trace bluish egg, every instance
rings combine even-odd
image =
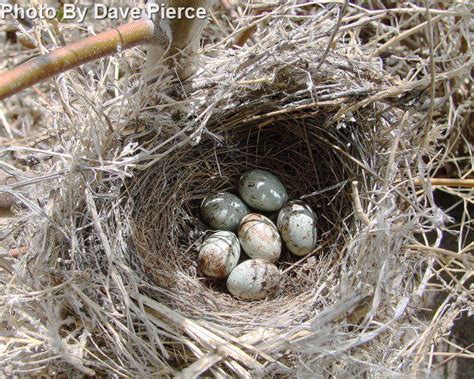
[[[221,230],[236,231],[239,226],[241,219],[246,215],[250,213],[248,206],[237,196],[227,192],[219,192],[221,193],[214,194],[204,199],[201,205],[201,213],[204,220],[213,230]]]
[[[279,270],[275,265],[263,260],[257,259],[250,259],[240,264],[232,271],[227,280],[227,287],[230,293],[240,299],[245,300],[261,300],[272,294],[277,289],[281,275]]]
[[[281,181],[273,174],[264,170],[256,169],[247,172],[241,176],[239,184],[239,192],[243,200],[252,208],[262,211],[277,211],[285,204],[288,199],[288,196],[285,188]]]
[[[286,246],[292,253],[298,256],[303,256],[308,254],[315,249],[317,241],[317,237],[316,216],[311,208],[305,203],[298,201],[293,201],[285,205],[280,211],[277,221],[277,225]]]

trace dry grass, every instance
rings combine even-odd
[[[467,4],[431,5],[429,23],[425,6],[400,5],[389,13],[378,1],[366,1],[363,8],[349,3],[343,10],[341,3],[284,5],[251,17],[245,7],[217,8],[195,76],[181,84],[167,71],[156,85],[146,87],[134,70],[112,59],[114,70],[103,62],[91,64],[100,80],[73,72],[56,79],[53,94],[63,94],[44,103],[54,125],[42,147],[22,145],[20,151],[46,158],[34,167],[35,177],[1,189],[15,195],[24,206],[14,210],[17,218],[2,229],[2,242],[7,248],[27,245],[27,252],[14,260],[2,255],[1,265],[11,265],[1,275],[0,362],[6,374],[115,374],[119,376],[194,376],[201,372],[218,377],[273,374],[313,376],[425,374],[451,356],[434,350],[456,317],[473,305],[469,282],[472,271],[472,222],[468,210],[473,198],[470,190],[444,186],[465,209],[457,225],[435,204],[431,182],[422,180],[428,175],[472,179],[472,150],[469,140],[470,83],[468,77],[473,64]],[[195,268],[196,249],[207,230],[199,220],[198,203],[210,191],[233,188],[240,173],[250,167],[265,167],[280,175],[294,198],[304,198],[318,211],[322,242],[315,254],[298,263],[288,255],[280,263],[285,277],[278,293],[266,301],[247,303],[231,298],[219,284],[206,281]],[[449,293],[429,322],[421,316],[422,296],[437,286]],[[250,25],[258,27],[243,49],[231,49],[232,40]],[[458,248],[450,251],[440,244],[447,233],[458,233]],[[229,15],[241,18],[235,31],[226,19]],[[143,56],[132,50],[137,68]],[[461,348],[458,354],[473,356],[469,349]],[[19,100],[12,99],[5,106],[14,108]],[[1,154],[13,153],[14,148],[5,147]],[[114,80],[116,70],[124,75]]]

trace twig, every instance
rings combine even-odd
[[[344,4],[340,10],[340,11],[333,33],[332,33],[327,45],[326,49],[321,58],[315,70],[317,71],[322,65],[326,59],[328,55],[336,36],[339,31],[340,26],[347,7],[348,5],[348,0],[344,0]]]
[[[244,27],[242,31],[236,36],[234,46],[239,47],[243,47],[245,44],[252,36],[257,30],[257,24],[254,23],[253,25]],[[252,12],[259,19],[265,10],[261,9],[257,9]]]
[[[442,178],[414,178],[414,186],[422,186],[424,182],[429,181],[432,186],[438,186],[457,187],[470,188],[474,188],[474,179],[462,179]]]
[[[190,319],[183,316],[179,313],[148,297],[140,294],[133,293],[130,296],[144,306],[148,317],[152,322],[156,323],[157,321],[170,323],[198,341],[203,346],[210,350],[215,351],[221,355],[231,357],[237,361],[252,369],[263,369],[262,365],[257,361],[238,347],[228,343],[228,342],[214,333],[202,327]]]
[[[0,101],[16,93],[37,83],[78,66],[80,65],[114,53],[119,49],[124,50],[143,44],[151,42],[154,37],[154,25],[152,21],[146,20],[140,20],[131,22],[113,29],[85,39],[64,47],[58,49],[46,55],[40,56],[28,61],[17,67],[0,75]]]
[[[207,18],[202,19],[196,18],[179,17],[171,20],[156,18],[154,19],[155,29],[155,34],[159,37],[158,42],[148,48],[145,74],[147,77],[147,81],[154,81],[157,77],[158,71],[162,70],[160,62],[165,58],[174,57],[167,64],[172,65],[179,78],[183,80],[191,76],[194,71],[192,63],[192,57],[198,50],[202,31],[207,22]],[[208,13],[213,2],[208,0],[168,0],[166,7],[173,8],[185,7],[197,9],[204,8]]]
[[[430,104],[429,108],[426,122],[424,130],[424,134],[423,143],[424,148],[428,147],[429,139],[429,132],[433,118],[434,103],[436,86],[435,85],[435,69],[434,56],[433,35],[431,19],[431,15],[429,11],[428,0],[425,0],[426,13],[427,21],[427,29],[429,48],[430,55],[429,59],[430,73],[430,77],[431,81],[430,86]]]
[[[331,122],[336,122],[341,119],[341,117],[349,112],[353,112],[366,105],[377,101],[381,101],[386,98],[392,98],[409,91],[413,91],[417,88],[425,88],[431,84],[432,81],[429,77],[418,80],[401,84],[396,86],[392,86],[379,90],[379,92],[372,96],[367,97],[359,102],[340,109],[333,118]],[[435,82],[447,80],[463,75],[468,74],[474,65],[474,57],[470,57],[469,60],[458,67],[444,73],[440,73],[435,76]]]
[[[416,251],[421,252],[425,252],[431,255],[438,256],[440,255],[458,259],[463,261],[467,264],[472,265],[474,262],[474,257],[468,254],[469,250],[462,250],[458,253],[448,250],[440,248],[432,247],[419,244],[411,244],[403,246],[404,249]]]
[[[394,164],[396,154],[398,147],[399,142],[403,131],[405,129],[407,120],[409,115],[408,111],[403,114],[401,121],[399,129],[396,135],[390,152],[389,159],[387,165],[387,170],[385,174],[384,187],[384,192],[388,191],[388,189],[390,182],[390,175],[394,167],[393,162]]]
[[[352,184],[352,196],[356,215],[365,225],[369,225],[370,221],[367,215],[363,210],[360,199],[358,188],[358,181],[353,181]]]
[[[372,55],[371,57],[378,56],[382,53],[392,45],[401,41],[421,30],[427,26],[428,22],[426,21],[406,31],[395,36],[388,41],[377,49]],[[437,22],[446,15],[440,14],[429,21],[433,24]]]
[[[427,354],[431,354],[437,356],[446,356],[456,358],[456,357],[463,358],[467,358],[472,359],[474,358],[474,354],[470,353],[466,354],[461,353],[457,353],[439,352],[435,352],[431,353],[425,353]]]
[[[453,354],[440,363],[435,366],[434,369],[436,369],[446,364],[450,361],[454,359],[459,357],[460,355],[466,351],[469,351],[469,347],[470,349],[474,344],[474,343],[471,343],[471,344],[467,346],[458,352],[454,352],[450,354]],[[472,354],[470,358],[473,358]]]

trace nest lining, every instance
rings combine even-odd
[[[203,137],[199,145],[178,149],[135,180],[127,190],[133,195],[134,241],[148,276],[158,285],[167,289],[170,296],[162,300],[175,309],[179,309],[189,317],[200,316],[238,331],[244,324],[246,328],[268,325],[268,319],[282,327],[305,320],[324,304],[324,296],[317,290],[332,276],[334,286],[344,247],[354,228],[354,218],[350,187],[350,181],[362,178],[361,168],[353,161],[331,147],[328,139],[350,146],[356,136],[370,132],[369,125],[356,122],[339,131],[322,129],[322,119],[309,116],[299,119],[285,117],[261,128],[258,123],[227,127],[222,118]],[[200,204],[205,195],[219,191],[229,191],[235,193],[240,175],[252,168],[266,169],[276,174],[283,182],[291,199],[303,199],[316,211],[319,240],[316,252],[302,259],[293,255],[284,249],[277,265],[283,272],[283,278],[276,293],[264,301],[248,302],[238,300],[226,292],[224,280],[214,280],[205,277],[197,268],[197,258],[200,245],[212,231],[201,221]],[[352,149],[359,159],[364,160],[359,151]],[[265,213],[274,220],[277,213]],[[241,260],[249,258],[243,252]],[[369,156],[375,152],[365,151]]]

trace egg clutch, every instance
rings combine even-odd
[[[229,192],[221,192],[211,195],[204,199],[201,205],[201,214],[203,219],[215,232],[204,241],[199,251],[198,264],[202,273],[211,278],[227,278],[227,288],[232,295],[243,300],[262,300],[277,289],[281,274],[275,263],[280,259],[283,243],[290,252],[298,256],[305,256],[315,249],[317,240],[316,215],[308,205],[300,201],[288,201],[288,195],[282,182],[274,175],[268,171],[256,169],[247,172],[242,175],[239,182],[239,197]],[[273,213],[278,211],[277,226],[267,217],[257,212]],[[238,264],[242,249],[250,259]]]

